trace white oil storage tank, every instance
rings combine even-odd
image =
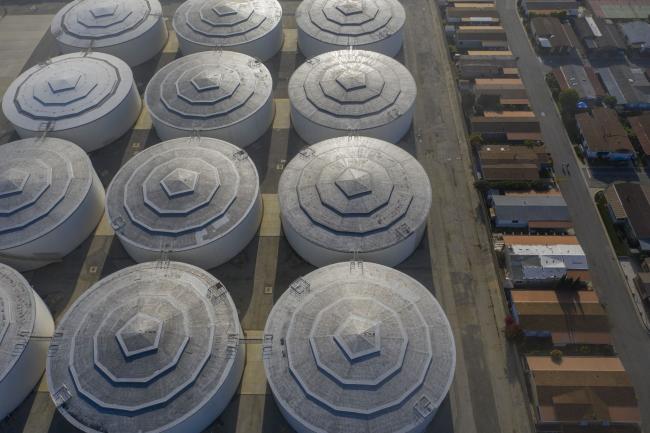
[[[430,183],[427,174],[417,160],[404,150],[387,142],[367,137],[343,137],[324,141],[304,149],[286,166],[280,179],[278,192],[283,230],[290,244],[299,255],[315,266],[322,266],[358,257],[363,260],[394,266],[410,256],[422,239],[432,200]]]
[[[88,152],[98,149],[114,141],[127,132],[137,119],[141,108],[141,100],[134,82],[132,71],[128,65],[116,57],[106,54],[94,53],[73,53],[52,58],[46,62],[34,66],[23,73],[11,83],[2,100],[2,108],[5,115],[22,138],[42,136],[45,132],[49,136],[72,141]]]
[[[416,280],[394,269],[373,263],[343,262],[318,269],[294,281],[274,305],[265,326],[263,341],[263,362],[268,382],[282,414],[298,433],[326,432],[331,433],[415,433],[423,432],[433,418],[448,393],[454,375],[456,356],[453,334],[445,313],[431,293]]]
[[[295,16],[298,33],[298,47],[305,57],[310,58],[326,52],[339,50],[352,46],[359,49],[378,52],[393,57],[401,50],[403,39],[403,30],[406,15],[403,7],[398,0],[303,0],[296,9]]]
[[[158,135],[162,140],[197,135],[222,139],[241,147],[245,147],[260,138],[268,129],[273,121],[274,109],[272,94],[272,78],[269,70],[259,61],[244,54],[228,51],[211,51],[198,53],[180,58],[167,65],[157,72],[150,81],[145,92],[145,103],[151,116],[153,124]]]
[[[307,143],[312,144],[329,138],[353,134],[368,136],[396,143],[407,133],[411,126],[416,95],[416,84],[410,73],[402,64],[387,56],[369,51],[345,50],[326,53],[305,62],[291,76],[288,90],[291,107],[291,117],[294,128]]]
[[[99,222],[104,210],[104,189],[86,153],[73,143],[59,139],[46,137],[19,140],[0,146],[0,261],[21,271],[31,270],[60,260],[80,245],[92,232]]]
[[[42,300],[20,273],[5,265],[0,264],[0,397],[0,421],[13,411],[25,399],[36,385],[44,372],[49,343],[54,331],[54,324],[51,314]]]
[[[149,262],[125,268],[97,282],[72,305],[58,325],[47,360],[47,381],[52,400],[64,418],[80,431],[115,433],[132,432],[199,433],[211,424],[229,403],[242,376],[245,357],[244,345],[239,343],[243,335],[234,303],[223,284],[210,274],[194,266],[177,262]]]
[[[89,49],[113,55],[123,60],[130,66],[139,65],[154,57],[163,49],[168,37],[168,33],[163,16],[161,4],[158,0],[73,0],[58,11],[51,24],[51,31],[62,53],[70,53]]]
[[[109,221],[129,255],[137,262],[156,260],[162,256],[208,269],[222,264],[241,252],[254,236],[261,222],[262,208],[258,174],[255,165],[244,150],[224,141],[211,138],[186,137],[157,144],[135,155],[118,172],[108,188],[106,209]]]
[[[187,0],[179,6],[174,15],[172,24],[178,39],[181,52],[186,55],[204,51],[219,49],[239,52],[264,61],[274,56],[280,49],[283,42],[282,19],[282,8],[278,0]]]

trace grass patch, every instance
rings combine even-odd
[[[607,208],[607,202],[602,190],[595,194],[595,199],[598,210],[605,226],[609,237],[615,251],[618,256],[629,256],[631,253],[624,234],[614,225]]]

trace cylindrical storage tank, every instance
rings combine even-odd
[[[0,420],[4,419],[12,411],[26,398],[38,382],[44,372],[49,343],[54,331],[54,322],[48,309],[40,297],[34,291],[21,274],[6,265],[0,264],[0,397]]]
[[[129,130],[138,118],[141,107],[141,102],[130,67],[120,59],[110,55],[92,52],[94,53],[75,53],[55,57],[44,63],[36,65],[23,73],[11,83],[3,98],[2,105],[3,112],[22,138],[41,137],[46,131],[48,136],[72,141],[88,152],[98,149],[116,140]]]
[[[148,262],[123,269],[97,282],[74,303],[57,327],[47,361],[47,380],[51,396],[59,412],[76,428],[86,432],[132,432],[199,433],[214,421],[228,404],[235,392],[242,376],[245,358],[244,345],[239,343],[243,335],[234,303],[223,284],[208,273],[194,266],[177,262]]]
[[[21,271],[31,270],[59,260],[79,246],[93,231],[103,215],[105,195],[103,187],[86,153],[73,143],[59,139],[45,138],[19,140],[0,146],[0,261]]]
[[[167,141],[150,147],[131,158],[115,176],[108,189],[106,206],[108,218],[122,244],[133,259],[138,262],[156,260],[164,257],[209,269],[224,263],[242,251],[255,235],[261,222],[262,208],[258,174],[255,165],[246,152],[227,142],[211,138],[187,138]]]
[[[55,16],[51,25],[51,33],[55,38],[62,53],[71,53],[88,49],[113,55],[123,60],[130,66],[140,65],[155,56],[163,49],[168,37],[168,33],[163,16],[161,4],[158,0],[74,0],[63,7]]]
[[[407,133],[411,126],[416,95],[416,84],[409,71],[400,63],[384,55],[368,51],[346,50],[326,53],[307,61],[296,70],[290,79],[288,91],[290,100],[292,124],[302,139],[311,144],[327,139],[352,134],[368,136],[396,143]]]
[[[299,433],[325,432],[330,433],[364,432],[381,433],[402,433],[423,432],[433,418],[448,392],[454,375],[456,355],[453,334],[445,313],[430,292],[416,280],[396,270],[375,263],[345,262],[324,267],[294,281],[274,305],[264,329],[263,360],[267,379],[279,408],[292,427]]]
[[[179,6],[174,15],[172,24],[177,35],[181,52],[185,55],[217,49],[233,51],[245,54],[264,61],[268,60],[280,50],[283,41],[282,20],[282,8],[277,0],[235,0],[226,2],[211,0],[187,0]]]
[[[383,141],[366,137],[342,137],[321,142],[303,150],[285,167],[280,180],[278,192],[284,233],[294,250],[307,261],[318,267],[358,257],[363,260],[391,266],[397,265],[411,255],[422,239],[432,200],[430,183],[426,173],[417,160],[399,147]]]
[[[198,135],[221,139],[235,144],[240,147],[245,147],[260,138],[268,129],[273,121],[274,109],[272,94],[272,78],[269,70],[259,61],[249,56],[239,53],[227,51],[213,52],[197,53],[177,59],[157,72],[150,81],[145,92],[145,103],[148,109],[158,136],[163,140]]]
[[[296,9],[295,16],[298,32],[298,46],[305,57],[310,58],[326,52],[339,50],[352,46],[359,49],[378,52],[393,58],[401,50],[403,41],[403,29],[405,22],[405,10],[398,0],[303,0]]]

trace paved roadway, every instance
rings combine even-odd
[[[519,70],[528,91],[533,108],[540,118],[544,140],[552,154],[556,167],[560,167],[565,163],[569,163],[571,176],[559,178],[559,185],[568,204],[576,227],[576,233],[588,257],[595,288],[608,311],[616,348],[634,384],[641,408],[643,429],[650,432],[650,375],[648,369],[650,358],[650,337],[639,321],[631,300],[628,295],[623,275],[584,179],[579,173],[578,164],[571,145],[544,79],[539,62],[518,16],[514,0],[497,0],[497,6],[513,52],[519,59]]]
[[[522,433],[532,431],[527,409],[527,401],[518,372],[516,354],[506,343],[501,330],[505,311],[491,252],[491,245],[477,193],[473,186],[473,176],[458,95],[452,74],[438,10],[434,0],[404,0],[407,17],[404,56],[405,63],[416,79],[419,96],[416,103],[414,125],[416,154],[431,178],[434,204],[429,218],[428,237],[435,294],[443,305],[453,327],[457,345],[458,361],[455,379],[450,395],[454,429],[457,433],[511,432]]]

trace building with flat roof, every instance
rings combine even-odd
[[[650,14],[650,3],[646,0],[586,0],[585,2],[588,8],[599,18],[618,19],[626,19],[630,20],[635,19],[640,19],[645,20]]]
[[[607,200],[609,213],[614,223],[622,225],[626,233],[628,239],[633,245],[637,245],[643,251],[650,251],[650,186],[638,183],[628,182],[621,182],[609,186],[605,191],[605,196]]]
[[[558,68],[553,69],[553,74],[557,80],[561,90],[574,89],[578,94],[581,101],[593,105],[606,94],[602,86],[598,80],[594,70],[590,67],[585,67],[581,64],[570,64],[563,65]]]
[[[474,55],[464,54],[458,57],[456,63],[460,79],[493,78],[504,77],[511,74],[506,73],[512,69],[517,67],[515,57],[510,54],[506,56],[500,55],[501,51],[495,51],[495,55]],[[518,73],[514,76],[518,76]]]
[[[535,17],[530,20],[530,27],[536,44],[542,51],[551,54],[566,54],[575,48],[574,45],[575,35],[569,25],[561,22],[558,18],[549,16]]]
[[[539,121],[535,116],[515,114],[510,113],[530,113],[528,112],[507,112],[508,114],[503,113],[499,116],[490,115],[489,112],[481,116],[473,116],[470,120],[471,131],[475,133],[479,133],[484,137],[488,139],[521,142],[528,140],[538,141],[542,139]]]
[[[514,99],[520,99],[527,98],[527,91],[521,78],[476,78],[474,81],[473,91],[476,97],[479,98],[483,96],[497,96]]]
[[[564,12],[568,15],[573,16],[578,14],[578,2],[575,0],[522,0],[520,4],[527,17],[531,13],[538,15],[547,15]]]
[[[517,236],[513,237],[504,236],[504,250],[508,280],[515,286],[551,286],[564,277],[575,279],[579,277],[583,281],[589,279],[588,272],[589,268],[586,256],[580,245],[568,236]],[[520,243],[517,238],[523,238]]]
[[[499,18],[499,14],[494,4],[480,3],[457,3],[452,6],[446,8],[446,18],[448,23],[456,23],[460,22],[464,19],[470,18],[474,19],[481,18]]]
[[[603,83],[608,94],[615,97],[619,106],[627,110],[650,110],[650,83],[643,68],[631,67],[626,64],[617,64],[607,67],[601,67],[596,69],[599,76]]]
[[[595,107],[590,112],[582,112],[577,114],[576,117],[578,128],[582,136],[581,146],[588,159],[625,160],[629,160],[634,159],[635,155],[634,149],[623,126],[619,121],[617,112],[613,109],[602,107]]]
[[[619,24],[622,33],[628,48],[637,51],[642,54],[648,54],[650,51],[650,24],[645,21],[638,20],[636,21],[627,22]]]
[[[528,372],[534,405],[536,409],[537,425],[558,424],[580,425],[587,429],[591,425],[595,426],[623,424],[638,424],[640,420],[640,413],[633,386],[619,358],[615,357],[581,356],[564,356],[559,360],[555,360],[548,356],[526,356],[525,361]],[[616,428],[610,432],[618,432]]]
[[[650,156],[650,112],[646,112],[640,115],[628,117],[628,120],[635,135],[636,135],[639,145],[639,150],[642,155],[646,156]]]
[[[493,195],[490,200],[490,205],[496,228],[516,228],[534,230],[550,230],[565,231],[573,226],[566,202],[561,195],[523,194],[519,195]]]
[[[468,25],[464,22],[463,25],[458,26],[455,33],[455,43],[458,48],[463,49],[482,49],[491,50],[508,49],[507,37],[505,31],[502,26],[486,25]]]
[[[550,155],[544,146],[536,146],[532,147],[524,146],[513,146],[505,145],[485,145],[480,147],[477,152],[481,171],[484,179],[489,180],[537,180],[541,178],[540,173],[544,168],[548,168],[552,163]]]
[[[625,40],[614,23],[600,18],[589,16],[578,18],[574,21],[574,26],[575,32],[585,49],[590,55],[599,56],[613,56],[622,53],[625,49]]]
[[[607,313],[601,304],[596,292],[591,290],[512,290],[510,293],[512,316],[528,337],[550,338],[554,346],[562,346],[570,344],[588,344],[611,345],[612,341]]]

